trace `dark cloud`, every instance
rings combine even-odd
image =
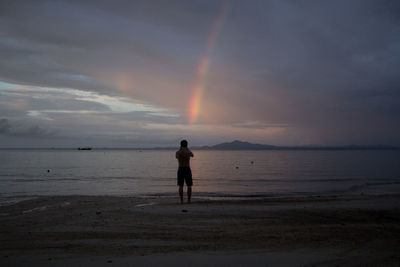
[[[224,28],[226,37],[224,45],[217,51],[223,54],[228,66],[242,71],[243,75],[236,75],[227,78],[244,89],[228,89],[223,92],[213,92],[219,100],[224,95],[243,111],[236,114],[243,119],[248,118],[274,123],[283,123],[296,127],[299,134],[318,135],[319,142],[329,143],[344,140],[354,142],[369,140],[399,143],[396,135],[400,130],[395,121],[400,119],[400,74],[400,43],[399,4],[394,1],[301,1],[269,1],[264,4],[260,2],[257,10],[251,5],[240,4],[231,6],[230,21]],[[228,46],[228,42],[236,44]]]
[[[203,39],[207,33],[217,10],[199,2],[198,4],[181,1],[124,1],[112,3],[108,1],[19,1],[3,1],[0,13],[0,31],[3,37],[0,42],[0,54],[2,58],[0,78],[4,81],[43,86],[79,88],[85,90],[102,92],[112,95],[118,94],[115,76],[125,72],[134,79],[142,91],[148,89],[147,81],[155,76],[168,76],[171,81],[179,77],[189,83],[192,73],[188,73],[202,51]],[[140,92],[136,95],[147,98],[147,94]],[[98,77],[102,75],[108,75],[115,78]],[[187,78],[178,73],[186,73]],[[207,23],[197,23],[204,20]]]
[[[0,134],[6,134],[10,132],[11,126],[9,122],[8,123],[8,119],[0,119]]]
[[[57,133],[54,131],[49,131],[40,127],[36,125],[24,125],[20,123],[11,123],[8,119],[4,118],[0,118],[0,135],[3,135],[17,137],[51,137],[55,135]]]

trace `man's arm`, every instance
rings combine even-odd
[[[188,149],[190,157],[194,157],[194,156],[191,150]]]

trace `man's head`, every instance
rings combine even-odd
[[[187,140],[182,140],[180,143],[181,147],[187,147],[188,145],[188,144]]]

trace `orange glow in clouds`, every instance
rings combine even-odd
[[[131,95],[131,94],[133,90],[133,79],[127,74],[121,74],[117,76],[117,80],[116,80],[119,90],[125,95]]]
[[[214,45],[219,31],[226,15],[226,4],[223,4],[219,13],[212,27],[207,39],[205,46],[205,52],[203,56],[200,61],[196,70],[196,79],[194,84],[192,87],[192,95],[189,104],[189,115],[188,113],[189,120],[189,124],[194,124],[200,112],[201,105],[201,101],[205,90],[206,83],[206,79],[209,68],[210,54]]]

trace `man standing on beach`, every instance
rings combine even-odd
[[[180,149],[176,152],[176,157],[178,160],[179,166],[177,174],[177,184],[179,187],[179,193],[181,202],[183,205],[183,190],[184,182],[186,183],[187,189],[188,203],[192,202],[191,201],[192,187],[193,182],[192,181],[192,175],[190,167],[190,157],[193,157],[193,153],[188,149],[188,143],[186,140],[182,140],[180,144],[181,145]]]

